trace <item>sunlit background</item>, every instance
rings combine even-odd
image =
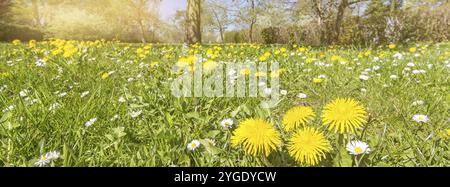
[[[447,40],[449,36],[449,12],[450,4],[448,0],[338,0],[334,1],[324,0],[281,0],[277,1],[267,0],[194,0],[201,3],[201,33],[203,43],[241,43],[245,42],[272,43],[301,43],[309,45],[328,44],[343,44],[392,43],[418,41],[440,41]],[[95,40],[100,39],[111,40],[116,39],[124,42],[181,43],[186,40],[186,10],[188,5],[187,0],[76,0],[0,0],[0,41],[43,39],[55,38],[81,40]]]

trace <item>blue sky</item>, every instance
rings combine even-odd
[[[176,10],[183,9],[187,8],[186,7],[186,0],[162,0],[160,7],[160,14],[162,19],[166,20],[168,19],[175,14]]]

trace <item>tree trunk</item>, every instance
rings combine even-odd
[[[338,8],[337,16],[336,17],[335,26],[334,31],[335,29],[334,37],[333,41],[335,42],[339,42],[341,30],[342,21],[343,21],[346,8],[350,5],[349,4],[348,0],[342,0]]]
[[[145,30],[144,26],[141,19],[140,21],[139,19],[139,25],[141,33],[141,41],[142,43],[146,43],[145,34]]]
[[[188,0],[187,9],[187,16],[186,14],[187,21],[187,25],[186,38],[188,43],[190,44],[201,43],[201,1],[203,0]]]
[[[254,26],[256,22],[256,18],[255,1],[253,0],[250,1],[251,5],[251,21],[249,31],[249,43],[253,43],[254,42],[253,35]]]
[[[39,9],[38,0],[31,0],[32,9],[33,19],[35,23],[35,27],[39,29],[40,30],[42,28],[40,15]]]

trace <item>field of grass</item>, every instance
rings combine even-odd
[[[296,46],[235,45],[197,46],[188,47],[179,45],[136,45],[102,41],[84,42],[54,40],[54,41],[22,43],[18,42],[0,44],[0,154],[0,166],[222,166],[450,166],[449,82],[450,62],[450,43],[386,46],[364,48],[332,46],[325,48],[316,48]],[[179,76],[171,71],[173,64],[200,54],[210,62],[245,63],[251,61],[280,62],[281,100],[276,107],[268,109],[260,107],[261,98],[175,98],[171,92],[171,82]],[[300,161],[289,154],[289,142],[294,133],[284,128],[283,119],[287,111],[296,106],[311,106],[315,115],[296,131],[312,127],[321,133],[330,145],[315,164]],[[251,118],[263,119],[275,129],[281,140],[272,149],[269,154],[249,154],[244,146],[234,145],[231,140],[242,122]],[[362,126],[353,132],[335,133],[322,118],[325,106],[337,98],[350,98],[362,105],[366,112]],[[352,155],[346,148],[347,143],[357,140],[367,143],[371,150],[357,156]],[[230,118],[233,122],[232,128],[222,128],[221,121]]]

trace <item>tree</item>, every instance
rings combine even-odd
[[[4,19],[7,12],[8,12],[11,4],[11,0],[0,0],[0,21],[3,17]]]
[[[186,38],[188,43],[190,44],[201,43],[201,14],[202,0],[188,0],[186,16],[187,22]]]
[[[222,43],[225,41],[225,31],[230,23],[231,23],[228,12],[229,12],[228,7],[224,1],[222,0],[209,0],[205,1],[205,7],[203,15],[203,24],[211,27],[219,32],[220,39]]]

